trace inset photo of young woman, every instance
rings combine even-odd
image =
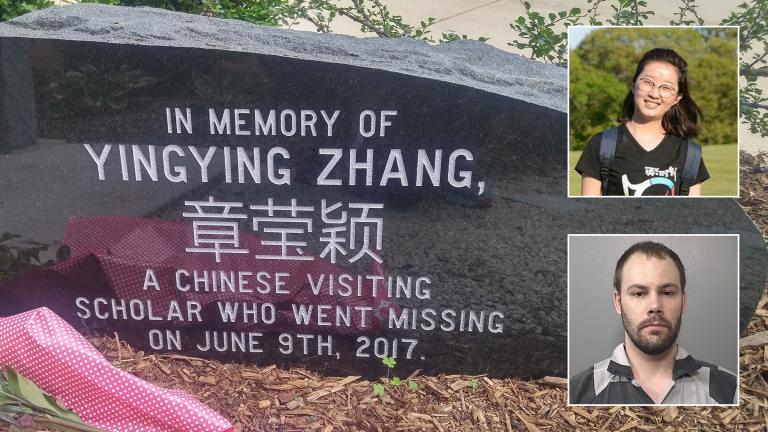
[[[640,197],[673,196],[738,197],[738,27],[596,27],[574,26],[569,28],[569,196],[609,196]]]

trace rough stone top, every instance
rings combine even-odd
[[[438,45],[406,39],[364,38],[282,29],[255,25],[242,21],[220,19],[150,8],[133,8],[95,4],[76,4],[37,11],[0,24],[0,37],[24,37],[156,46],[183,47],[236,51],[335,63],[383,70],[465,85],[565,112],[567,104],[566,69],[533,61],[477,41],[459,41]]]

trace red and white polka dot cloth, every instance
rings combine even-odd
[[[43,307],[16,315],[0,319],[0,364],[12,367],[47,392],[62,400],[65,405],[80,415],[84,422],[109,431],[140,432],[233,432],[234,428],[226,419],[182,391],[162,389],[114,367],[86,340],[74,329],[49,309]]]

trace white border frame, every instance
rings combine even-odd
[[[570,259],[571,255],[571,237],[657,237],[661,236],[674,237],[736,237],[737,289],[736,326],[735,339],[740,340],[739,324],[740,320],[740,265],[740,234],[677,234],[673,233],[667,234],[649,234],[645,233],[639,234],[581,234],[567,234],[567,295],[566,299],[567,309],[567,359],[566,376],[568,381],[566,393],[566,406],[607,407],[621,406],[626,407],[698,407],[706,406],[713,407],[738,407],[741,401],[740,396],[741,385],[740,378],[740,349],[736,349],[736,362],[737,368],[735,372],[737,380],[736,393],[736,402],[731,404],[570,404],[570,379],[572,375],[570,368],[571,351],[571,335],[570,331],[571,315],[570,305],[571,273]]]
[[[586,199],[601,198],[617,198],[621,199],[632,198],[650,199],[669,198],[697,199],[706,198],[740,198],[741,184],[740,158],[741,144],[741,128],[740,117],[741,113],[740,100],[741,89],[739,71],[741,63],[741,54],[739,50],[740,30],[739,26],[704,25],[696,26],[657,25],[639,26],[624,26],[606,25],[602,26],[582,25],[574,25],[567,28],[568,37],[566,42],[568,49],[567,82],[566,88],[567,94],[567,135],[566,194],[568,198],[582,198]],[[737,91],[736,95],[737,109],[736,125],[737,135],[737,150],[736,154],[737,172],[736,195],[713,195],[691,196],[677,196],[673,197],[665,196],[587,196],[570,194],[570,150],[570,83],[571,79],[570,58],[572,50],[570,45],[572,28],[610,29],[608,28],[633,29],[664,28],[690,29],[705,28],[729,28],[736,29],[736,59],[737,63],[736,74],[736,83]]]

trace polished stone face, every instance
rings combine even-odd
[[[293,364],[335,373],[386,374],[382,356],[396,357],[398,374],[452,372],[529,376],[565,374],[566,357],[566,245],[568,233],[741,233],[742,327],[753,312],[765,279],[766,253],[759,233],[733,200],[575,200],[566,198],[566,113],[559,110],[467,86],[365,67],[262,54],[206,49],[4,37],[0,41],[0,72],[5,103],[0,103],[0,231],[22,236],[3,243],[24,249],[41,243],[40,261],[59,260],[44,266],[15,262],[0,274],[0,315],[46,305],[78,328],[110,335],[115,331],[141,349],[265,363]]]

